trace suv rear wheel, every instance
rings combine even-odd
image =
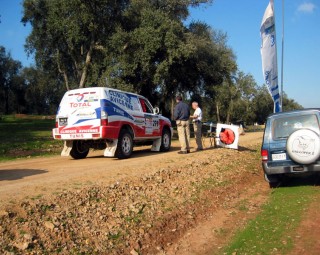
[[[272,175],[264,174],[265,180],[269,183],[269,187],[271,188],[275,188],[279,186],[281,182],[282,178],[282,175],[280,174]]]
[[[74,141],[73,140],[72,150],[71,148],[70,154],[72,158],[77,159],[81,159],[86,158],[89,152],[89,149],[87,145],[84,141],[78,140]]]
[[[128,130],[124,129],[123,128],[120,132],[118,140],[117,148],[115,154],[117,158],[122,159],[128,158],[131,156],[133,149],[133,139],[131,134]]]

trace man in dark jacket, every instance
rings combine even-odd
[[[181,151],[177,152],[180,154],[186,154],[190,152],[190,128],[189,124],[190,110],[189,106],[186,103],[182,102],[182,97],[177,95],[176,100],[177,104],[174,109],[174,118],[176,121],[179,140],[181,147]]]

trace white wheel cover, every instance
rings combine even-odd
[[[304,164],[308,164],[312,163],[318,159],[320,155],[320,140],[319,135],[314,132],[314,131],[307,129],[301,129],[292,133],[289,137],[287,141],[287,151],[291,159],[298,163]]]

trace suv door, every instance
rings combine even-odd
[[[139,97],[139,99],[143,113],[144,113],[145,125],[145,133],[144,133],[146,137],[153,136],[160,136],[160,123],[159,116],[153,113],[153,108],[150,103],[150,102],[145,99],[146,98]]]

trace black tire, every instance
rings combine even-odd
[[[73,145],[71,150],[70,153],[71,157],[75,159],[81,159],[86,158],[89,152],[89,148],[88,147],[85,143],[86,142],[79,140],[75,140],[77,141],[73,141]]]
[[[132,153],[133,149],[133,139],[131,133],[125,129],[122,129],[120,132],[118,140],[117,148],[115,154],[118,159],[125,159],[130,157]]]
[[[166,152],[170,150],[171,146],[171,134],[170,130],[167,129],[169,128],[164,128],[162,134],[161,140],[161,144],[160,151],[162,152]]]
[[[264,177],[265,175],[265,180],[269,183],[269,187],[272,188],[276,188],[280,186],[282,180],[282,176],[281,174],[275,175],[269,175],[265,174]]]

